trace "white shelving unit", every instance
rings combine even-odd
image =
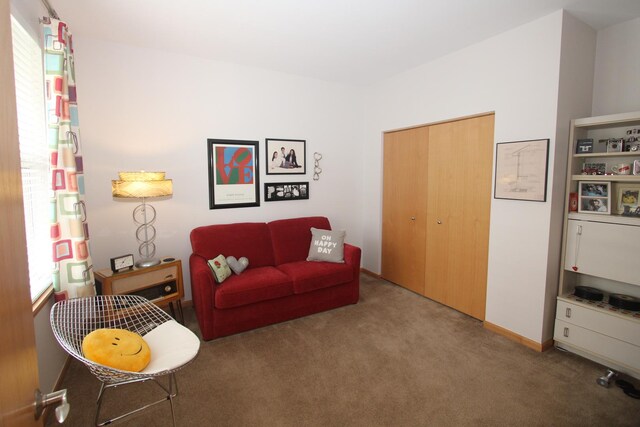
[[[579,181],[611,183],[610,214],[580,212],[565,212],[562,249],[563,261],[557,303],[554,339],[556,346],[595,361],[617,371],[640,378],[640,311],[623,310],[608,304],[608,295],[619,294],[640,298],[640,217],[621,215],[618,209],[618,192],[620,188],[640,187],[640,175],[582,175],[583,165],[587,163],[605,163],[607,173],[615,163],[632,163],[640,158],[640,151],[606,153],[606,145],[598,141],[613,138],[628,138],[627,130],[640,128],[640,112],[575,119],[571,122],[566,197],[568,207],[571,193],[579,193]],[[604,301],[590,301],[574,295],[576,286],[588,286],[603,291]],[[592,138],[595,152],[576,154],[577,139]]]

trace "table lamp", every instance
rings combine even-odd
[[[133,220],[138,227],[136,231],[136,238],[139,243],[139,252],[141,259],[136,262],[136,267],[143,268],[159,264],[160,260],[155,258],[156,248],[154,241],[156,236],[156,230],[153,224],[156,218],[156,211],[154,207],[146,203],[146,199],[172,195],[172,180],[165,178],[165,172],[118,172],[119,180],[112,180],[112,196],[118,198],[142,198],[142,203],[133,210]]]

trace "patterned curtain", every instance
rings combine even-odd
[[[45,88],[48,140],[50,155],[52,194],[50,214],[51,218],[52,255],[54,264],[53,279],[56,300],[72,298],[96,294],[89,245],[89,236],[84,195],[84,187],[83,162],[81,153],[76,93],[74,55],[71,34],[65,22],[52,19],[43,23],[45,60]]]

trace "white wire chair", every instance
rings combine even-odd
[[[175,372],[193,360],[198,353],[200,342],[196,335],[188,329],[178,323],[165,312],[154,304],[142,297],[133,295],[100,295],[61,301],[53,305],[50,316],[50,321],[54,335],[61,346],[72,356],[86,365],[89,369],[101,382],[94,422],[95,426],[103,426],[168,400],[170,404],[173,423],[175,427],[175,418],[173,399],[178,393]],[[137,333],[144,337],[151,350],[151,359],[149,365],[141,372],[124,371],[99,364],[85,358],[82,349],[82,341],[87,334],[100,328],[125,329]],[[108,388],[151,380],[166,392],[166,397],[105,421],[99,422],[100,410],[104,393]],[[168,387],[156,380],[165,375],[169,376]]]

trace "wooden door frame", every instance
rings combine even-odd
[[[383,140],[386,133],[390,133],[395,132],[412,129],[423,127],[427,127],[439,124],[448,123],[486,116],[493,115],[495,116],[495,111],[490,111],[466,116],[462,116],[450,119],[442,120],[416,125],[387,130],[382,132]]]
[[[0,94],[2,98],[0,106],[0,140],[8,142],[0,144],[0,170],[3,182],[0,188],[0,208],[3,220],[0,224],[0,267],[2,274],[0,289],[3,299],[0,309],[0,320],[4,326],[0,330],[0,339],[3,343],[0,349],[2,360],[12,362],[0,364],[0,376],[2,383],[0,390],[0,425],[41,426],[43,422],[42,417],[38,422],[34,418],[34,393],[38,385],[38,370],[33,317],[29,284],[20,159],[18,138],[10,12],[10,0],[0,0],[0,51],[0,55],[4,58],[0,66]]]

